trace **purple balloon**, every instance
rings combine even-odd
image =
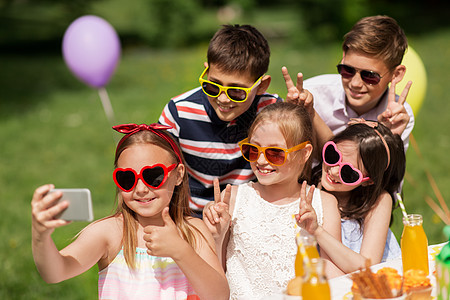
[[[83,82],[92,87],[99,88],[104,87],[109,81],[115,70],[119,60],[121,52],[120,40],[113,27],[106,21],[98,16],[88,15],[79,18],[72,22],[67,29],[64,35],[62,45],[62,50],[64,59],[68,67],[75,76]]]

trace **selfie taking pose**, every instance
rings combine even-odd
[[[185,163],[178,146],[165,130],[170,127],[158,124],[125,124],[112,127],[125,135],[118,143],[114,164],[113,179],[117,187],[117,206],[115,214],[94,222],[83,229],[74,241],[62,250],[58,250],[51,237],[55,228],[69,224],[68,221],[56,218],[67,207],[68,202],[63,201],[55,205],[62,196],[61,192],[48,193],[54,186],[50,184],[44,185],[35,190],[32,201],[32,247],[34,260],[38,270],[44,280],[49,283],[60,282],[81,274],[97,264],[99,270],[98,299],[229,299],[229,290],[225,276],[214,250],[214,241],[209,231],[200,219],[190,217],[189,204],[189,189]]]

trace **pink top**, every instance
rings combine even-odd
[[[105,268],[99,272],[98,289],[99,299],[186,299],[190,300],[199,299],[185,275],[173,260],[172,258],[151,256],[147,254],[146,249],[140,248],[136,248],[136,270],[129,269],[126,263],[122,249],[110,264]]]

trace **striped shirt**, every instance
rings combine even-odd
[[[218,178],[222,189],[228,184],[239,185],[254,179],[254,175],[249,164],[241,155],[238,142],[247,137],[248,130],[257,113],[264,107],[275,102],[284,101],[277,95],[265,94],[256,96],[252,104],[247,111],[231,122],[222,121],[217,115],[202,90],[198,87],[174,98],[166,105],[159,119],[160,123],[174,127],[170,131],[178,141],[180,145],[187,164],[191,196],[190,206],[195,211],[201,211],[206,203],[214,200],[213,179]]]

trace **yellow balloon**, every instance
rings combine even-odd
[[[400,95],[409,80],[413,82],[406,100],[410,104],[415,116],[418,113],[423,103],[425,97],[427,86],[427,76],[425,68],[423,63],[421,59],[417,53],[413,48],[409,46],[404,56],[402,63],[406,68],[406,72],[404,77],[401,82],[396,85],[396,93]]]

